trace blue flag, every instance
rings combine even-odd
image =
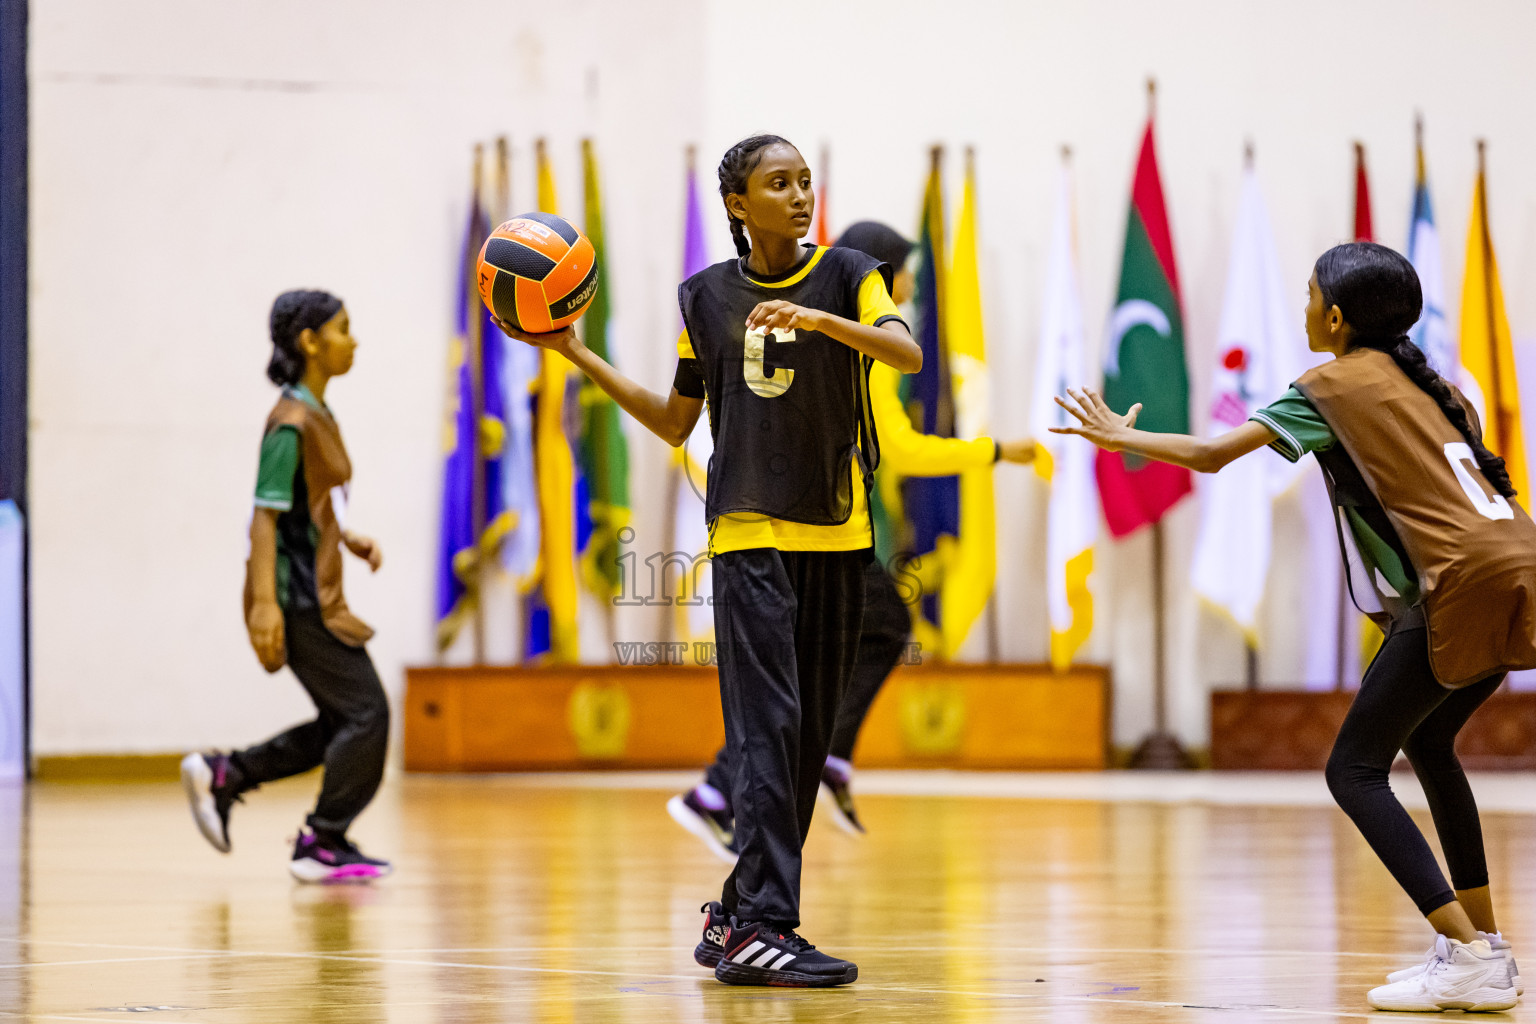
[[[945,289],[944,226],[942,178],[936,154],[925,194],[920,235],[916,298],[917,339],[924,354],[921,372],[903,378],[903,396],[915,427],[925,435],[955,437],[954,407],[943,326],[943,302]],[[920,607],[922,622],[913,623],[918,640],[938,650],[937,634],[928,634],[923,625],[937,628],[940,621],[938,593],[946,558],[959,532],[959,477],[907,477],[901,485],[906,527],[905,543],[898,544],[910,555],[918,556],[902,574],[918,583],[923,593]]]
[[[454,387],[448,423],[437,578],[437,641],[440,650],[450,646],[477,606],[482,566],[492,558],[516,519],[506,511],[502,477],[506,430],[502,335],[491,322],[474,283],[478,251],[492,228],[480,194],[479,151],[465,239],[460,253],[454,336],[449,364]],[[474,423],[477,404],[481,413],[480,423]],[[477,489],[481,508],[474,508]]]

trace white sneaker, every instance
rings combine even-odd
[[[1517,995],[1523,997],[1524,987],[1519,972],[1518,966],[1513,954],[1511,943],[1504,939],[1501,933],[1489,933],[1479,932],[1480,937],[1488,941],[1494,951],[1503,954],[1509,965],[1511,980],[1515,988]]]
[[[1437,936],[1433,954],[1421,971],[1412,977],[1371,990],[1367,998],[1373,1009],[1404,1012],[1439,1012],[1445,1010],[1490,1011],[1514,1008],[1518,1000],[1508,959],[1501,953],[1495,952],[1487,940],[1479,939],[1469,943],[1461,943],[1443,936]]]
[[[1512,982],[1516,990],[1517,996],[1523,997],[1524,988],[1512,950],[1512,945],[1502,937],[1501,933],[1488,933],[1479,931],[1478,935],[1489,943],[1492,950],[1503,955],[1509,962]],[[1433,946],[1425,955],[1425,960],[1411,967],[1390,973],[1387,977],[1388,984],[1405,981],[1421,974],[1437,954]]]

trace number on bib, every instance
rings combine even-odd
[[[745,339],[744,377],[751,391],[762,397],[769,398],[782,396],[793,383],[794,371],[786,367],[777,367],[772,378],[765,376],[764,358],[766,337],[771,332],[781,344],[796,342],[796,332],[792,329],[771,329],[757,328],[746,331]]]
[[[1469,445],[1464,442],[1451,442],[1444,445],[1444,452],[1463,490],[1478,513],[1491,520],[1513,520],[1513,512],[1505,498],[1497,493],[1489,495],[1470,468],[1477,465],[1476,458]]]

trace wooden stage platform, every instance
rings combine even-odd
[[[601,666],[541,669],[488,667],[408,668],[403,712],[405,765],[410,770],[439,772],[702,767],[712,761],[724,737],[715,669],[706,667],[660,665],[625,667]],[[854,761],[864,767],[935,767],[977,769],[1101,769],[1108,763],[1111,686],[1107,668],[1080,665],[1060,674],[1043,665],[925,665],[898,668],[882,689],[862,730]]]
[[[576,776],[394,776],[354,832],[365,848],[396,859],[396,876],[368,887],[300,888],[284,872],[290,839],[315,791],[313,777],[262,788],[234,810],[232,855],[216,855],[196,834],[176,785],[43,784],[0,791],[0,1021],[213,1024],[522,1024],[888,1024],[970,1022],[1292,1024],[1373,1019],[1363,994],[1389,970],[1414,962],[1428,943],[1428,930],[1311,774],[1271,777],[1098,773],[1010,778],[996,773],[870,773],[861,803],[871,834],[856,841],[818,821],[810,836],[804,885],[804,932],[819,945],[857,960],[861,978],[847,989],[818,992],[725,988],[691,961],[701,903],[715,894],[723,867],[666,817],[662,804],[691,774],[639,777],[607,771]],[[1500,788],[1524,798],[1525,811],[1485,815],[1494,890],[1517,951],[1536,949],[1536,819],[1525,779],[1493,784],[1473,776],[1480,797]],[[1536,1022],[1535,1008],[1488,1019]]]

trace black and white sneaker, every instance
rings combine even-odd
[[[707,968],[714,968],[722,959],[725,937],[729,927],[730,920],[722,904],[717,901],[711,901],[700,908],[705,915],[702,938],[694,950],[694,958],[697,963]]]
[[[830,760],[823,767],[819,794],[828,807],[834,822],[847,833],[862,836],[866,831],[856,812],[850,789],[852,770],[844,771],[833,765]]]
[[[204,838],[219,852],[228,853],[231,849],[228,828],[230,810],[234,802],[240,800],[235,777],[238,773],[231,764],[228,756],[220,754],[189,753],[183,759],[180,767],[181,779],[195,822]]]
[[[386,876],[392,872],[392,866],[388,861],[364,855],[356,845],[344,839],[322,837],[309,830],[301,830],[296,842],[289,872],[299,881],[310,883],[363,882]]]
[[[832,987],[856,981],[858,970],[855,964],[822,953],[791,929],[780,929],[760,923],[741,923],[732,918],[724,940],[722,957],[715,969],[715,978],[725,984],[747,986],[804,987]]]
[[[696,787],[683,794],[670,798],[667,804],[668,813],[677,823],[701,840],[715,855],[727,864],[734,865],[738,859],[734,833],[734,817],[728,809],[716,811],[710,809],[701,801]]]

